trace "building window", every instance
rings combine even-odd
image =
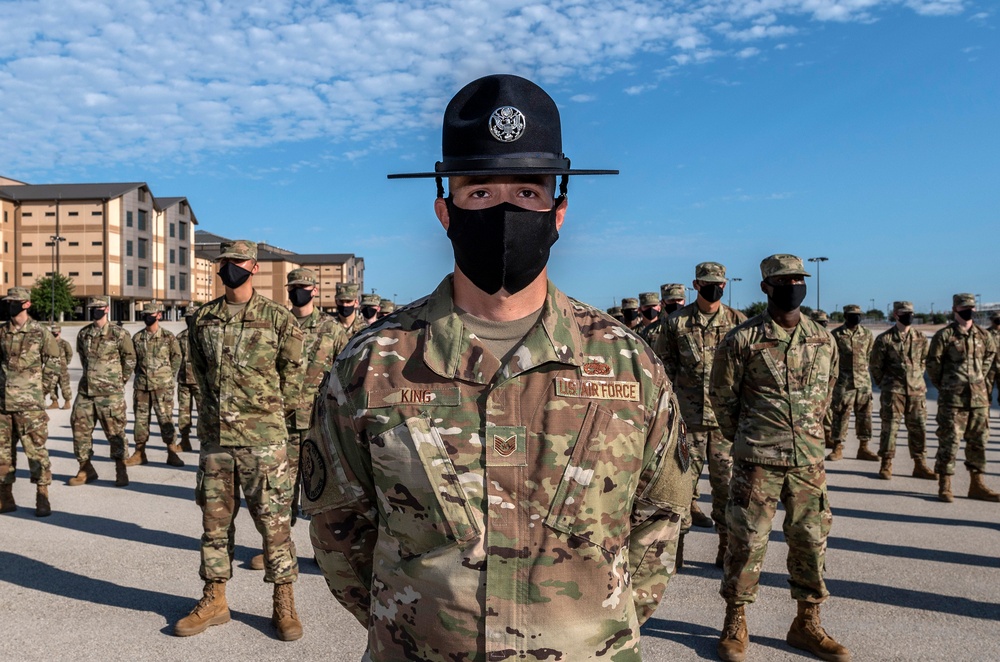
[[[170,265],[175,263],[175,250],[173,249],[169,249],[169,261]]]
[[[22,247],[32,247],[32,242],[23,242],[22,245]]]
[[[8,212],[5,210],[3,213],[3,219],[4,223],[7,223],[8,221]]]
[[[131,211],[127,211],[126,214],[126,227],[133,227],[133,212]]]
[[[186,202],[182,200],[179,204],[179,213],[182,215],[186,215],[188,206]]]
[[[103,216],[103,212],[101,211],[92,211],[92,216],[99,217],[99,216]]]
[[[138,188],[138,199],[141,203],[146,201],[146,189],[142,188]]]
[[[147,212],[144,210],[138,210],[138,231],[145,231],[147,228]]]
[[[138,267],[138,287],[146,287],[147,279],[147,275],[148,269],[145,267]]]
[[[34,275],[30,272],[22,272],[22,277],[27,278],[29,278],[33,276]]]
[[[183,247],[179,247],[179,261],[180,265],[185,266],[189,266],[188,263],[187,252],[187,248]]]
[[[75,246],[79,246],[79,242],[77,241],[71,241],[67,244],[72,247]]]
[[[140,238],[138,241],[138,259],[145,259],[147,256],[147,240]]]
[[[71,277],[77,277],[79,276],[79,272],[68,272],[68,276]]]
[[[45,246],[48,247],[52,247],[54,246],[54,242],[52,241],[47,241],[49,242],[45,242]]]
[[[169,278],[169,289],[171,290],[175,290],[176,288],[176,280],[175,276],[171,275]]]
[[[49,272],[45,272],[45,277],[50,277],[52,276],[52,272],[50,270]]]
[[[68,211],[68,216],[72,217],[76,217],[79,216],[79,212],[75,211],[70,211],[69,213]]]
[[[127,270],[126,273],[126,285],[128,286],[132,286],[133,284],[133,271],[131,270]]]
[[[103,242],[101,241],[93,241],[92,244],[92,246],[102,246]]]
[[[126,256],[130,257],[133,256],[133,244],[132,240],[127,240],[126,243]]]
[[[55,212],[45,212],[45,216],[48,217],[53,217],[55,216]]]
[[[7,241],[4,241],[3,245],[3,249],[4,253],[7,253],[9,250]]]
[[[22,217],[32,217],[33,213],[31,212],[23,212],[22,215]]]
[[[188,288],[187,277],[187,273],[180,273],[178,277],[179,285],[179,290],[187,290]]]
[[[183,241],[188,241],[188,229],[187,231],[188,224],[185,222],[179,222],[180,239]]]
[[[169,236],[172,238],[176,237],[175,232],[175,224],[170,222],[169,227]]]
[[[103,272],[101,271],[94,271],[96,272],[92,272],[92,276],[98,277],[103,275]]]
[[[7,283],[9,282],[9,274],[8,272],[4,272],[4,282]]]

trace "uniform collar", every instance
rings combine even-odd
[[[203,307],[208,309],[207,313],[226,321],[233,319],[241,314],[244,321],[253,321],[255,318],[255,311],[263,297],[257,293],[254,289],[250,298],[241,312],[233,316],[230,316],[227,302],[224,295],[212,303],[207,304]]]

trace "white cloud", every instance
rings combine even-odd
[[[0,129],[4,136],[4,172],[15,176],[59,164],[189,162],[207,152],[240,150],[318,138],[337,143],[342,160],[362,158],[377,145],[439,122],[440,110],[457,87],[480,75],[500,71],[518,72],[546,84],[563,83],[568,99],[582,103],[593,99],[586,82],[635,68],[635,60],[654,52],[664,66],[623,91],[638,95],[676,68],[727,57],[750,57],[760,50],[750,43],[798,34],[804,21],[872,21],[886,10],[902,6],[927,16],[962,13],[969,0],[701,0],[689,3],[651,3],[640,0],[603,0],[585,5],[576,0],[415,0],[400,1],[250,0],[231,2],[181,0],[171,3],[125,0],[21,0],[4,2],[0,20]]]
[[[571,97],[570,98],[571,101],[579,103],[585,103],[590,102],[596,100],[597,96],[586,94],[578,94]]]

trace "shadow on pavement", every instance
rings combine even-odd
[[[1000,531],[1000,523],[969,520],[957,518],[937,517],[921,515],[911,515],[898,513],[880,512],[860,509],[832,507],[834,517],[847,517],[914,524],[929,524],[953,527],[968,527],[989,529]],[[945,508],[949,504],[942,504]]]
[[[713,660],[717,659],[716,649],[721,630],[681,621],[672,621],[654,617],[649,619],[641,628],[641,635],[670,640],[688,646],[700,659]],[[793,651],[783,639],[761,636],[750,633],[750,645]],[[718,621],[721,628],[725,614],[724,603],[720,602]],[[791,614],[788,619],[790,624],[795,614]],[[758,651],[758,655],[764,652]]]
[[[1000,568],[1000,558],[992,556],[981,555],[958,552],[947,550],[938,550],[901,545],[887,544],[830,536],[827,543],[830,548],[882,556],[892,556],[907,559],[945,563],[951,563],[966,566],[974,566],[992,568]]]

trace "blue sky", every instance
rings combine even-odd
[[[466,82],[486,73],[512,72],[537,80],[555,98],[562,111],[565,151],[576,167],[619,168],[621,176],[572,179],[567,223],[552,253],[551,276],[564,291],[600,307],[669,282],[690,282],[697,261],[721,260],[736,278],[733,304],[760,300],[758,262],[775,251],[831,258],[822,266],[822,307],[910,299],[920,308],[949,306],[951,293],[971,290],[987,302],[1000,302],[996,263],[1000,193],[1000,68],[997,3],[987,0],[707,0],[648,3],[629,0],[523,2],[518,0],[333,3],[308,1],[178,2],[164,9],[145,2],[65,0],[58,2],[5,2],[0,22],[0,129],[4,136],[0,174],[29,182],[148,181],[156,196],[186,195],[206,231],[261,240],[301,252],[352,252],[366,257],[368,287],[403,301],[425,294],[452,268],[450,246],[432,213],[433,181],[386,181],[385,174],[429,169],[440,156],[440,118],[446,101]],[[815,305],[815,277],[806,303]]]

